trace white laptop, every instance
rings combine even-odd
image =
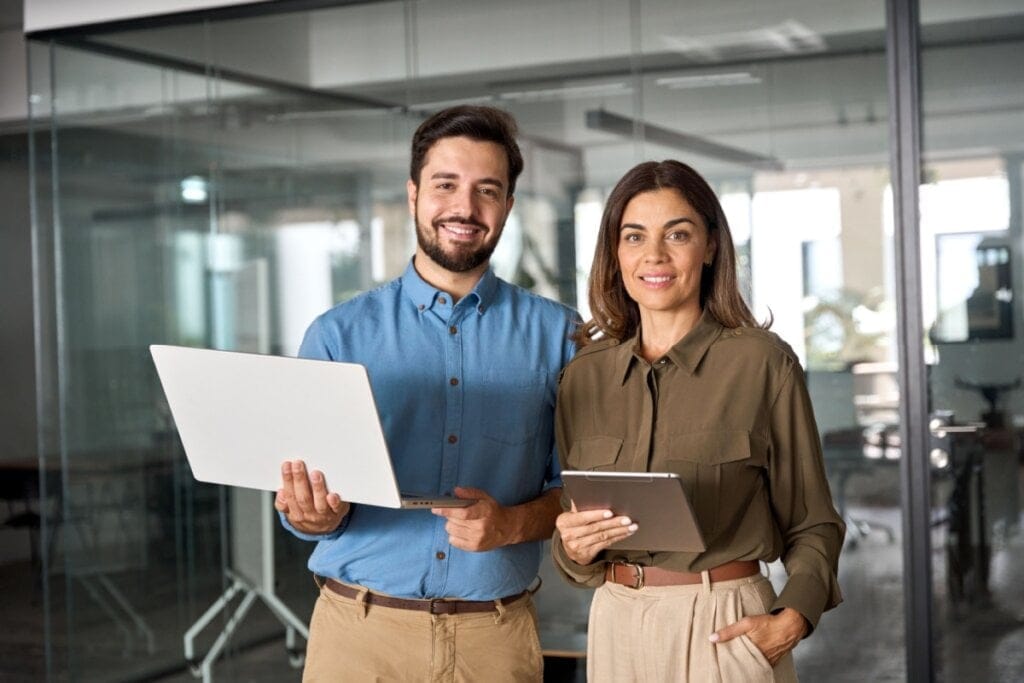
[[[400,495],[365,367],[358,364],[323,361],[153,344],[150,349],[193,474],[198,481],[274,491],[281,487],[281,466],[284,460],[303,459],[308,471],[319,470],[324,474],[328,490],[339,494],[344,501],[394,508],[418,508],[464,506],[474,502],[466,499]]]

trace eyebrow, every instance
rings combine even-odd
[[[448,172],[436,172],[430,176],[430,180],[439,179],[443,179],[456,180],[460,178],[459,174]],[[490,177],[486,177],[479,180],[476,184],[483,185],[495,185],[500,189],[504,189],[504,183],[499,179]]]
[[[689,223],[695,226],[697,225],[693,219],[686,217],[680,217],[666,222],[662,227],[663,229],[667,229],[683,223]],[[620,230],[627,229],[631,229],[646,230],[646,226],[634,223],[626,223],[621,226]]]

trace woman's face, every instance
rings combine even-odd
[[[643,312],[686,312],[699,314],[702,266],[713,259],[716,246],[709,238],[708,230],[702,218],[679,192],[673,189],[659,189],[638,194],[629,201],[623,213],[617,252],[621,274],[626,291]]]

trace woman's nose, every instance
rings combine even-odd
[[[665,259],[667,251],[666,252],[665,246],[661,240],[649,240],[645,246],[643,257],[646,262],[659,262]]]

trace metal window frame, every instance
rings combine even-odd
[[[921,122],[919,0],[886,0],[887,59],[889,80],[891,176],[894,200],[898,365],[898,378],[902,400],[899,409],[903,450],[900,467],[900,481],[903,507],[904,615],[907,680],[915,682],[935,681],[933,603],[930,526],[930,473],[928,457],[928,387],[923,345],[924,329],[922,310],[921,242],[919,228],[919,198],[921,150]]]

